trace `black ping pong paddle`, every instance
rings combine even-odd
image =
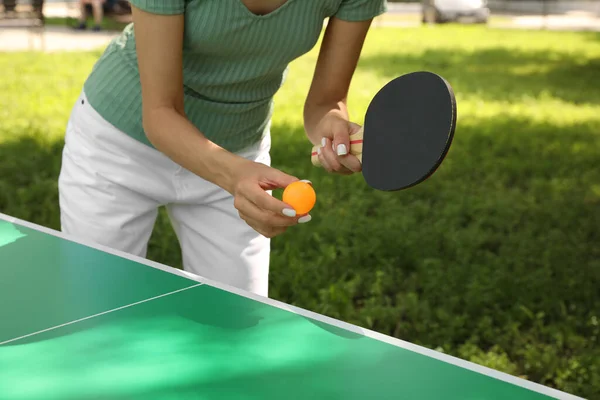
[[[362,173],[367,184],[373,188],[384,191],[394,191],[408,188],[420,183],[432,175],[443,161],[450,147],[455,131],[457,113],[454,93],[449,83],[439,75],[425,71],[419,71],[400,76],[391,81],[378,91],[369,105],[365,117],[364,126],[356,133],[350,137],[350,153],[356,156],[362,162]],[[320,166],[316,145],[311,156],[313,165]]]

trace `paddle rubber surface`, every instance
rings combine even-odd
[[[456,103],[452,88],[444,78],[429,72],[415,72],[398,77],[391,81],[376,94],[369,106],[365,117],[363,147],[363,174],[367,184],[376,189],[390,191],[403,189],[416,185],[431,176],[440,165],[447,153],[454,135],[456,120]]]

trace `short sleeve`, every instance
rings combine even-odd
[[[150,13],[166,15],[172,15],[183,14],[185,9],[185,0],[129,0],[131,5],[142,10]]]
[[[339,19],[349,21],[362,21],[374,18],[386,12],[387,10],[387,0],[342,0],[342,1],[337,11],[334,16]]]

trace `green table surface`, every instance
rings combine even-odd
[[[74,242],[44,231],[0,219],[0,400],[43,399],[330,399],[501,400],[577,399],[572,396],[371,332],[266,299],[166,271]]]

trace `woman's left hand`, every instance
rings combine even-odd
[[[317,148],[319,160],[324,169],[330,172],[344,175],[348,175],[362,171],[362,165],[358,158],[350,153],[350,141],[349,137],[360,130],[361,126],[345,119],[338,115],[333,114],[329,114],[321,119],[314,133],[322,138],[314,138],[320,141]]]

